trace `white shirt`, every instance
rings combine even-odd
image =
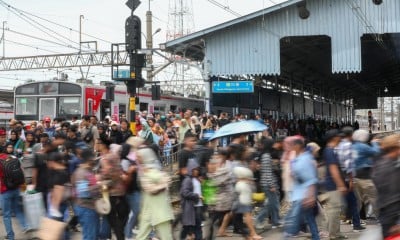
[[[201,185],[200,181],[196,178],[193,177],[192,180],[193,188],[193,192],[197,194],[199,195],[197,196],[202,196]],[[200,198],[199,200],[194,206],[196,207],[203,206],[202,200]]]

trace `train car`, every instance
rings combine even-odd
[[[40,120],[45,117],[72,119],[72,117],[79,117],[85,114],[94,115],[101,119],[111,115],[116,122],[123,113],[128,116],[129,102],[129,94],[127,93],[125,85],[116,85],[114,89],[113,100],[107,99],[106,88],[105,84],[99,85],[75,83],[60,81],[38,81],[20,85],[15,88],[14,100],[15,112],[15,118],[23,121]],[[137,111],[159,112],[164,113],[170,111],[178,111],[189,108],[199,112],[204,111],[204,100],[164,94],[161,95],[161,100],[157,101],[152,100],[151,94],[145,87],[137,95],[138,101],[136,107]]]
[[[0,101],[0,127],[8,127],[9,120],[13,118],[14,116],[14,114],[13,105],[6,101]]]

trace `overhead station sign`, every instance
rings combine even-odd
[[[131,74],[130,70],[128,69],[120,69],[118,70],[114,70],[113,73],[113,78],[116,79],[129,79]]]
[[[212,93],[253,93],[254,91],[254,86],[253,81],[213,81],[212,84]]]

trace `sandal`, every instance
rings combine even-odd
[[[217,234],[216,237],[232,237],[233,235],[232,234],[224,233],[222,234]]]

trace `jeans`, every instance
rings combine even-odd
[[[107,218],[107,216],[100,216],[99,221],[99,228],[98,239],[100,240],[104,240],[111,239],[111,228]]]
[[[15,213],[17,219],[23,230],[27,230],[29,228],[28,227],[25,221],[25,217],[23,212],[21,203],[20,198],[20,193],[19,189],[14,189],[16,190],[8,190],[5,192],[1,194],[2,201],[3,219],[4,224],[8,239],[13,240],[15,236],[12,227],[12,213]]]
[[[259,214],[256,218],[256,222],[258,223],[262,223],[267,216],[270,215],[272,221],[272,225],[275,226],[279,225],[279,207],[280,209],[279,200],[280,199],[279,192],[276,190],[275,192],[271,192],[269,189],[265,189],[265,193],[268,199],[268,202],[264,206]]]
[[[82,228],[82,239],[85,240],[90,240],[97,239],[97,238],[99,231],[99,216],[97,212],[93,209],[91,209],[83,207],[76,205],[74,209],[75,209],[75,213],[78,218],[80,224]]]
[[[319,236],[318,227],[316,223],[313,208],[304,208],[301,201],[297,201],[292,203],[292,206],[286,216],[285,221],[284,231],[285,235],[289,235],[290,236],[298,234],[300,230],[301,225],[304,221],[308,224],[310,231],[312,235],[312,240],[320,240]]]
[[[357,200],[355,193],[353,191],[346,193],[346,197],[347,207],[349,212],[352,218],[353,227],[359,227],[361,226],[359,210],[358,211]]]
[[[124,230],[126,239],[127,238],[131,238],[133,237],[132,230],[137,224],[138,217],[140,210],[140,191],[135,191],[125,196],[126,197],[130,208],[131,215],[126,225]]]

